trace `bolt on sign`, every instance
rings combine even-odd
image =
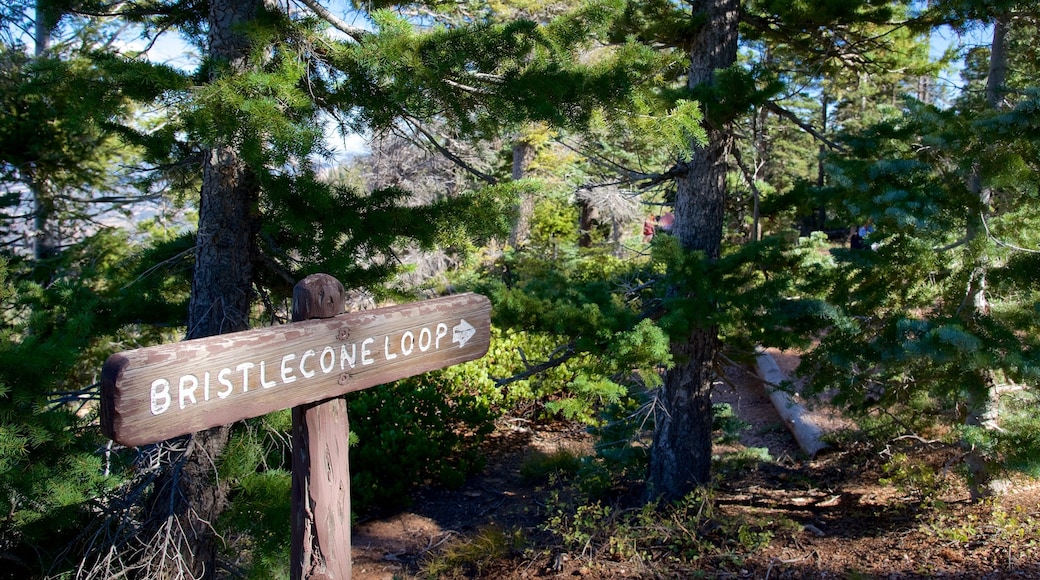
[[[490,300],[478,294],[462,294],[430,300],[263,328],[128,351],[111,355],[102,368],[101,427],[108,437],[128,447],[147,444],[295,406],[318,401],[482,357],[490,345]]]

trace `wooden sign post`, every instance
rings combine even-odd
[[[482,357],[490,345],[490,301],[477,294],[464,294],[368,311],[343,314],[343,286],[333,277],[318,273],[303,280],[294,288],[293,323],[117,353],[108,358],[102,370],[101,428],[108,437],[127,446],[143,445],[287,408],[293,407],[292,579],[343,580],[350,579],[349,474],[347,459],[348,426],[345,402],[340,395]]]
[[[348,443],[349,425],[346,400],[342,396],[292,408],[291,544],[290,561],[291,580],[350,579],[352,575],[350,516],[350,483]],[[304,279],[294,287],[292,321],[332,317],[344,311],[345,293],[342,284],[332,276],[315,275]]]

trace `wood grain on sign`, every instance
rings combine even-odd
[[[478,358],[486,354],[490,341],[490,301],[478,294],[461,294],[437,299],[234,333],[118,353],[109,357],[102,370],[101,426],[106,436],[128,446],[142,445],[378,385]]]
[[[347,403],[344,397],[334,397],[322,401],[296,406],[292,409],[292,462],[290,580],[349,580],[352,576],[350,515],[349,428]],[[293,291],[292,321],[334,317],[344,311],[345,289],[338,280],[328,274],[312,274],[296,284]]]

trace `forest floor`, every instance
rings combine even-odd
[[[808,459],[782,424],[760,381],[748,372],[735,372],[728,383],[716,387],[715,399],[730,404],[739,418],[748,423],[739,443],[717,449],[722,454],[743,448],[767,448],[770,459],[729,466],[713,493],[714,519],[751,522],[759,534],[751,539],[730,538],[726,546],[695,560],[668,558],[668,550],[620,550],[608,543],[590,541],[581,549],[568,549],[547,520],[562,495],[567,497],[566,482],[527,483],[520,470],[533,455],[565,451],[578,455],[591,455],[593,441],[579,425],[539,425],[518,421],[503,425],[486,443],[487,468],[458,489],[422,488],[408,511],[360,522],[353,529],[353,580],[379,580],[435,578],[492,578],[499,580],[554,578],[821,578],[946,578],[969,579],[1040,578],[1040,485],[1034,481],[1017,481],[1009,492],[992,501],[971,502],[966,487],[944,469],[955,463],[952,452],[909,443],[897,450],[832,449]],[[841,430],[844,420],[824,407],[813,417],[827,431]],[[772,352],[782,371],[790,372],[797,363],[797,356]],[[635,489],[627,500],[620,498],[613,512],[639,509]],[[897,451],[909,457],[899,472],[885,471]],[[886,478],[899,480],[903,485],[881,482]],[[929,464],[938,470],[916,469]]]

